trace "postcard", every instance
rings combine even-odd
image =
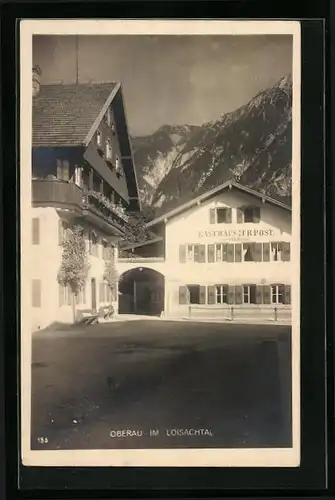
[[[295,21],[124,20],[63,20],[21,20],[20,30],[21,350],[21,450],[23,464],[45,466],[299,467],[300,460],[300,23]]]

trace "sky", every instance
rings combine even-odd
[[[42,71],[41,83],[74,83],[76,79],[76,44],[78,48],[78,75],[80,83],[117,81],[121,82],[130,134],[136,136],[151,134],[163,125],[183,124],[198,125],[219,118],[221,114],[232,111],[245,104],[260,91],[272,86],[282,77],[292,72],[292,37],[287,35],[222,35],[218,36],[198,35],[156,35],[152,36],[138,35],[91,35],[78,37],[78,44],[74,35],[35,35],[33,42],[33,63],[39,65]]]

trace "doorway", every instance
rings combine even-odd
[[[119,283],[119,314],[128,314],[147,315],[160,316],[164,309],[164,276],[159,272],[149,268],[136,268],[125,272],[120,278]]]

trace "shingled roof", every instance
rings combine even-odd
[[[32,139],[33,147],[38,147],[49,146],[49,147],[82,145],[107,100],[119,84],[115,83],[95,83],[81,84],[59,84],[41,85],[38,94],[33,97],[33,117],[32,121],[33,129]]]

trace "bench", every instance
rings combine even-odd
[[[77,318],[76,322],[80,324],[87,324],[85,325],[98,323],[98,313],[93,313],[93,311],[88,309],[86,310],[78,310],[77,313]]]

